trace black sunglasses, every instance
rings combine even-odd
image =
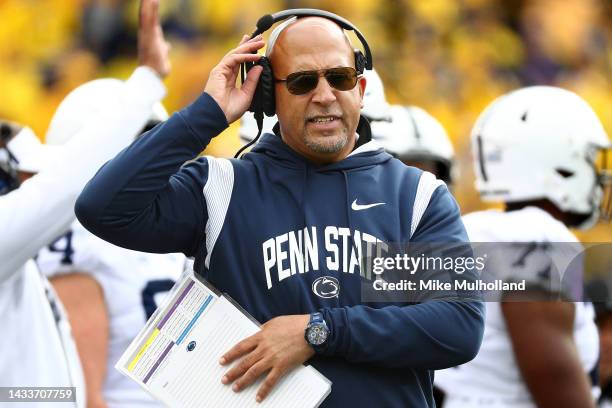
[[[311,91],[317,87],[320,76],[324,76],[331,87],[341,91],[346,91],[352,89],[356,86],[359,75],[355,69],[351,67],[339,67],[326,69],[296,72],[288,75],[286,79],[275,79],[275,82],[286,82],[287,89],[291,94],[298,95],[302,95]]]

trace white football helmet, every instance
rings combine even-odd
[[[366,79],[366,87],[363,99],[363,107],[360,113],[364,116],[371,122],[380,121],[391,121],[390,107],[386,99],[382,80],[376,71],[373,69],[371,70],[365,70],[364,75]]]
[[[258,128],[257,123],[252,112],[247,111],[242,115],[240,122],[239,135],[242,143],[246,144],[250,142],[257,136],[258,132]],[[263,128],[261,134],[269,133],[273,133],[273,128],[278,120],[275,114],[272,118],[265,115],[264,116]]]
[[[50,145],[60,145],[65,143],[77,133],[86,125],[111,106],[122,106],[121,97],[122,89],[125,85],[124,81],[110,78],[104,78],[91,81],[79,86],[68,94],[62,101],[54,114],[46,133],[45,142]],[[142,130],[148,130],[158,123],[168,119],[168,113],[160,102],[153,106],[149,121]]]
[[[390,105],[391,122],[375,122],[371,123],[372,131],[372,139],[378,141],[389,153],[405,162],[430,162],[436,166],[436,176],[449,184],[456,178],[453,173],[454,169],[454,150],[447,133],[439,121],[424,110],[415,106]]]
[[[600,121],[592,109],[581,97],[567,90],[546,86],[533,86],[511,92],[493,101],[479,117],[472,131],[476,187],[484,201],[520,202],[542,199],[547,199],[562,211],[585,216],[585,221],[576,227],[586,228],[596,222],[603,194],[607,189],[608,201],[612,182],[611,172],[603,166],[598,172],[596,168],[597,155],[608,155],[610,146],[610,141]],[[604,215],[608,217],[610,208],[604,208]]]

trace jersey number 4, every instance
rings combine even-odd
[[[50,252],[58,252],[63,254],[62,258],[59,262],[63,265],[69,265],[73,264],[73,257],[74,251],[72,245],[72,239],[73,233],[70,229],[66,234],[61,236],[49,245],[48,248]],[[65,240],[65,244],[60,247],[60,243]]]

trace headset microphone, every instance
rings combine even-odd
[[[262,16],[257,22],[256,25],[257,29],[256,30],[251,36],[251,38],[266,31],[271,28],[271,27],[274,23],[274,18],[270,14]]]

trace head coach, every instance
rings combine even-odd
[[[369,139],[369,125],[359,117],[366,82],[361,73],[373,64],[369,49],[361,34],[345,19],[315,9],[287,10],[260,19],[257,31],[224,56],[211,72],[203,93],[195,102],[149,132],[104,166],[83,191],[76,206],[77,217],[91,232],[117,245],[146,252],[181,252],[196,258],[194,270],[237,301],[258,320],[265,323],[259,333],[242,341],[220,357],[221,365],[240,360],[221,380],[238,392],[260,377],[266,377],[258,392],[258,400],[265,398],[284,374],[297,365],[308,361],[332,381],[332,391],[323,406],[432,407],[433,370],[466,363],[476,355],[484,332],[482,303],[429,301],[416,304],[364,304],[361,300],[360,283],[374,278],[358,268],[361,255],[376,242],[464,242],[468,240],[457,205],[443,183],[430,174],[401,164]],[[215,136],[250,108],[279,116],[274,133],[266,134],[243,159],[195,158]],[[270,36],[266,61],[254,53],[264,46],[261,33],[282,20]],[[365,48],[365,55],[353,48],[343,30],[354,30]],[[235,86],[241,63],[252,63],[242,87]]]

